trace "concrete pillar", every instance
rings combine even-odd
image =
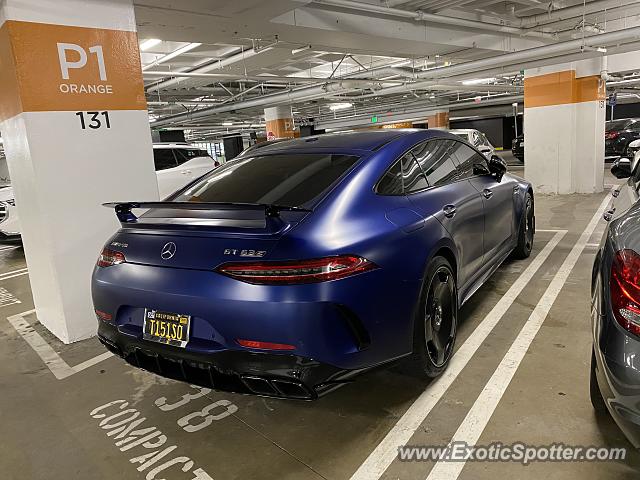
[[[144,93],[132,0],[0,0],[0,127],[20,218],[24,248],[38,320],[65,344],[95,335],[97,324],[90,297],[90,277],[102,246],[119,226],[113,211],[101,206],[104,201],[157,200],[158,191],[152,153],[148,116]]]
[[[278,106],[264,109],[267,136],[267,140],[271,140],[295,137],[294,128],[294,122],[292,116],[290,107],[286,106]]]
[[[449,129],[449,110],[441,110],[434,113],[427,118],[428,124],[428,128],[433,129]]]
[[[602,59],[593,59],[573,63],[525,70],[524,130],[525,136],[525,175],[538,193],[564,194],[601,192],[603,188],[604,156],[605,100],[606,96],[605,83],[600,76]]]

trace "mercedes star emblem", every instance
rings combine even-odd
[[[175,243],[173,242],[167,242],[163,247],[161,253],[161,258],[165,260],[169,260],[170,259],[175,255],[177,248]]]

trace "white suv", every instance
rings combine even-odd
[[[192,181],[220,165],[220,163],[212,159],[206,151],[185,143],[158,143],[153,145],[154,160],[157,177],[160,198],[163,199]],[[12,187],[8,186],[0,189],[0,240],[5,242],[20,241],[21,230]]]

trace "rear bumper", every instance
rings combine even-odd
[[[346,370],[297,355],[287,355],[228,350],[211,353],[202,353],[141,340],[135,336],[122,332],[114,325],[100,320],[97,337],[106,348],[132,365],[166,377],[218,390],[272,397],[307,400],[313,400],[347,383],[362,370]]]
[[[185,350],[195,353],[212,354],[228,351],[263,353],[239,346],[238,339],[286,344],[294,347],[291,353],[345,370],[365,369],[411,353],[414,312],[422,281],[396,281],[381,268],[340,280],[314,284],[283,286],[251,285],[214,272],[155,267],[127,263],[106,268],[96,268],[92,284],[93,303],[95,308],[112,316],[111,324],[116,325],[119,331],[142,341],[144,310],[149,308],[191,316],[189,340]],[[278,357],[286,352],[277,352]]]
[[[594,310],[591,314],[596,322],[596,331],[600,333],[595,337],[594,348],[598,386],[612,417],[628,439],[635,448],[640,448],[640,365],[637,360],[640,356],[640,342],[623,331],[614,320],[606,315],[598,315]]]

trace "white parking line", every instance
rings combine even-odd
[[[452,442],[465,442],[470,445],[474,445],[480,437],[525,355],[588,242],[610,201],[608,196],[602,203],[566,258],[501,362],[468,413],[466,417],[452,438]],[[426,480],[456,480],[467,462],[459,462],[436,462]]]
[[[0,281],[12,278],[19,276],[28,274],[28,269],[26,268],[23,268],[11,271],[2,273],[0,273]]]
[[[114,355],[110,352],[105,352],[75,366],[69,366],[60,356],[35,330],[23,317],[36,311],[33,309],[22,313],[8,317],[7,319],[15,329],[34,350],[57,379],[61,380],[92,366]]]
[[[398,447],[405,445],[473,356],[478,349],[546,260],[557,245],[566,234],[568,230],[556,230],[553,237],[533,260],[472,333],[466,341],[454,354],[447,369],[444,373],[430,384],[427,388],[414,402],[405,413],[352,476],[350,480],[370,480],[379,478],[397,457]]]

